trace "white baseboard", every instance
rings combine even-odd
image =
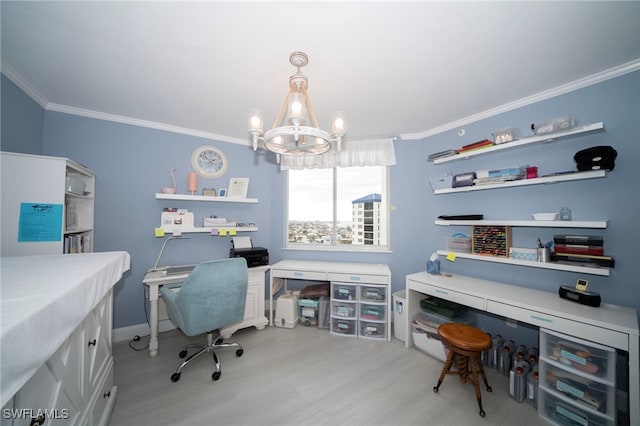
[[[140,324],[118,328],[113,330],[113,341],[116,342],[127,341],[132,340],[136,336],[146,336],[150,335],[150,331],[148,323],[142,323]],[[160,320],[158,326],[159,324],[159,332],[162,332],[172,330],[176,328],[171,321],[167,320]]]

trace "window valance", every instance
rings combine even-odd
[[[330,168],[341,167],[368,166],[391,166],[396,164],[395,152],[393,143],[395,138],[387,138],[383,139],[355,140],[342,141],[342,151],[336,152],[332,151],[322,155],[314,156],[281,156],[281,170],[296,169]]]

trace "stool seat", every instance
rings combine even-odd
[[[489,335],[478,328],[463,324],[457,323],[444,323],[438,329],[439,335],[451,346],[472,352],[480,352],[491,348],[492,342]]]
[[[488,392],[493,391],[488,383],[484,369],[481,362],[481,353],[486,350],[492,347],[492,341],[490,336],[478,328],[468,325],[457,323],[444,323],[439,326],[438,333],[449,351],[438,382],[433,391],[437,393],[446,375],[451,374],[458,375],[462,383],[466,383],[469,376],[475,388],[478,405],[480,410],[479,413],[481,417],[485,417],[485,412],[482,407],[482,403],[478,377],[479,374],[483,380]],[[456,371],[450,371],[453,365]]]

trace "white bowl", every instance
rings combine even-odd
[[[175,194],[176,192],[176,188],[174,187],[163,187],[162,189],[162,193],[167,194]]]
[[[558,213],[553,212],[555,213],[533,213],[532,216],[534,220],[543,221],[550,221],[557,220],[558,216]]]

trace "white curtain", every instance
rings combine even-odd
[[[395,154],[393,142],[395,138],[388,138],[384,139],[358,140],[342,141],[342,150],[339,152],[332,151],[325,154],[313,156],[281,156],[280,170],[297,169],[330,168],[339,167],[368,166],[391,166],[396,164]]]

